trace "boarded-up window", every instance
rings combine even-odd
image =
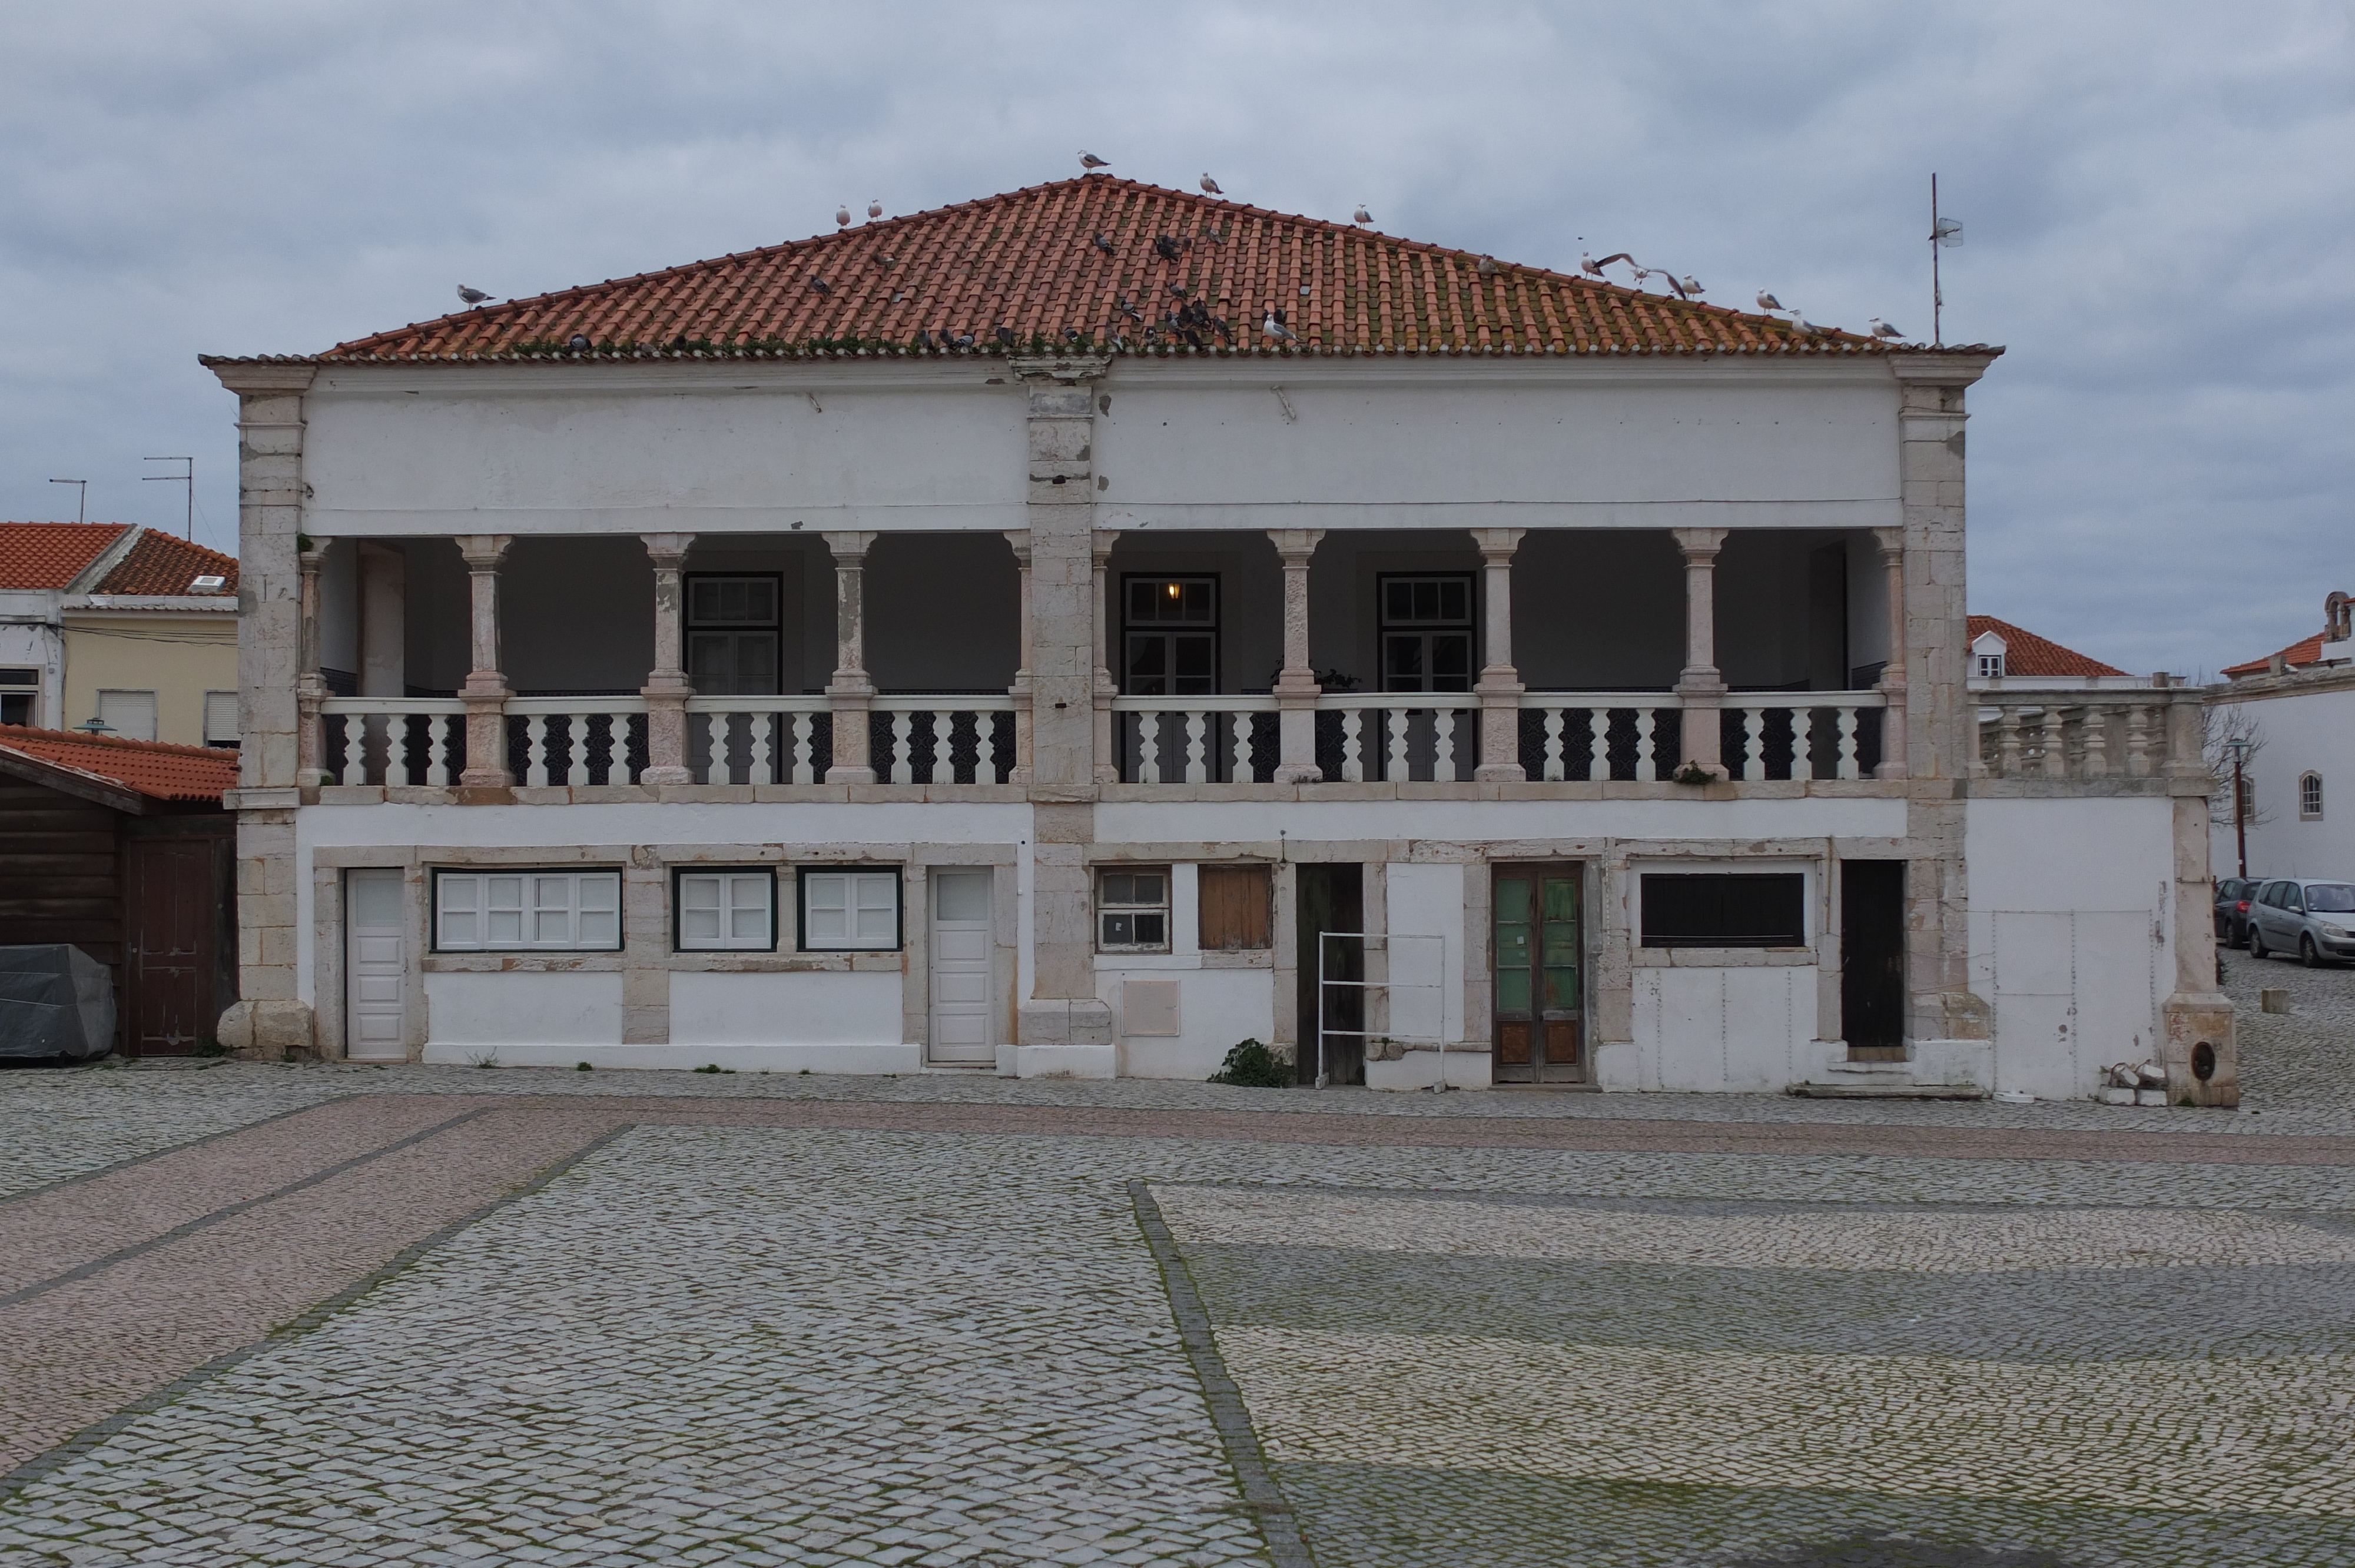
[[[1641,945],[1646,948],[1733,947],[1745,948],[1800,947],[1806,945],[1804,874],[1794,872],[1756,874],[1645,874],[1641,879]]]
[[[1265,865],[1205,866],[1199,868],[1199,946],[1203,951],[1263,950],[1271,947],[1271,869]]]

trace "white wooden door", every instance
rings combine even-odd
[[[347,872],[346,891],[347,1023],[346,1054],[353,1060],[403,1060],[406,1056],[404,1017],[408,982],[402,911],[402,872],[397,869],[357,869]]]
[[[985,868],[936,868],[931,872],[930,980],[931,1000],[928,1059],[937,1065],[995,1065],[996,1043],[993,1024],[991,921],[992,872]]]

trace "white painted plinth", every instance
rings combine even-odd
[[[1644,1089],[1641,1048],[1632,1041],[1598,1044],[1593,1053],[1594,1079],[1599,1088],[1605,1092],[1636,1092]]]
[[[1118,1075],[1118,1047],[1108,1044],[1071,1044],[1014,1046],[1015,1075],[1022,1077],[1062,1077],[1082,1079],[1113,1079]]]
[[[506,1044],[496,1048],[496,1066],[575,1068],[583,1060],[596,1069],[655,1069],[690,1070],[710,1065],[739,1073],[801,1074],[913,1075],[923,1071],[922,1045],[911,1044]],[[422,1057],[427,1064],[473,1065],[489,1051],[485,1045],[428,1044]]]
[[[1366,1087],[1375,1090],[1429,1090],[1440,1083],[1444,1061],[1444,1081],[1451,1088],[1485,1090],[1492,1086],[1491,1053],[1469,1048],[1444,1052],[1411,1050],[1396,1060],[1369,1060],[1365,1064]]]

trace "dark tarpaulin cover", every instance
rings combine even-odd
[[[109,969],[80,949],[64,944],[32,946],[0,946],[0,1057],[84,1059],[106,1054],[113,1044],[115,1008]]]

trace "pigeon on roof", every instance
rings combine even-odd
[[[477,305],[492,298],[489,293],[461,283],[456,290],[458,297],[467,305]]]

